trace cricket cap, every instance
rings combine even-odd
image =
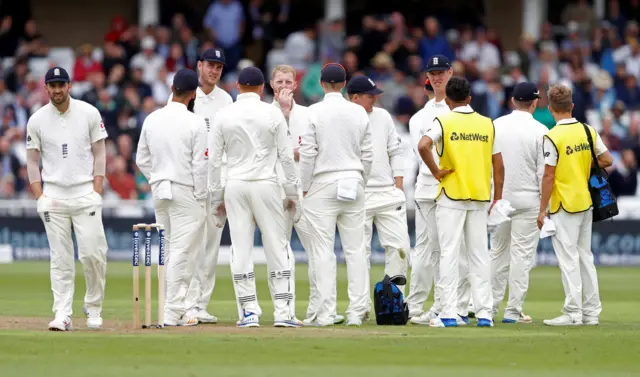
[[[334,83],[340,83],[346,81],[346,72],[343,66],[339,64],[335,63],[329,63],[322,68],[320,80],[323,82]]]
[[[438,71],[442,71],[447,70],[451,68],[451,64],[449,60],[446,56],[442,55],[434,55],[428,60],[427,65],[426,72]]]
[[[206,61],[217,62],[222,64],[226,64],[226,60],[224,52],[224,50],[220,48],[209,48],[203,52],[200,58],[201,61]]]
[[[347,94],[363,94],[378,95],[384,92],[378,88],[375,83],[371,78],[361,75],[352,77],[347,86]]]
[[[60,67],[53,67],[46,72],[45,77],[45,83],[58,82],[70,82],[70,78],[69,75],[66,70]]]
[[[196,72],[192,70],[188,69],[180,69],[175,75],[173,81],[173,89],[176,91],[186,92],[195,91],[199,85],[198,76]]]
[[[259,86],[265,83],[264,75],[261,70],[253,66],[242,69],[238,76],[238,84],[248,86]]]
[[[513,98],[518,101],[526,102],[541,98],[539,91],[536,86],[536,85],[530,82],[521,82],[516,85],[512,93]]]

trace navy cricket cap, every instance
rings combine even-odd
[[[198,76],[196,72],[192,70],[188,69],[180,69],[175,75],[173,81],[173,90],[183,92],[195,91],[199,85]]]
[[[261,70],[253,66],[245,68],[239,73],[238,78],[238,84],[248,86],[258,86],[263,85],[265,81],[264,76]]]
[[[518,101],[526,102],[541,98],[539,91],[536,86],[536,85],[530,82],[521,82],[516,85],[513,90],[512,95],[515,100]]]
[[[347,94],[365,94],[376,95],[384,92],[378,88],[375,83],[371,78],[361,75],[352,77],[347,86]]]
[[[50,69],[49,69],[45,75],[45,83],[58,82],[70,82],[70,78],[69,75],[66,70],[60,67],[54,67]]]
[[[334,83],[346,82],[346,72],[343,66],[339,64],[335,63],[330,63],[326,65],[322,68],[320,80],[323,82]]]
[[[451,64],[449,60],[446,56],[442,55],[433,55],[429,60],[427,64],[426,72],[439,71],[447,70],[451,68]]]
[[[226,64],[226,59],[225,57],[224,50],[220,48],[211,48],[206,50],[202,53],[202,54],[200,58],[201,61],[206,61],[217,62],[222,64]]]

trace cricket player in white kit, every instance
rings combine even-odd
[[[201,244],[199,231],[204,225],[206,213],[207,185],[207,133],[204,119],[188,110],[187,106],[195,98],[198,85],[198,75],[193,71],[184,69],[177,72],[173,81],[171,103],[151,113],[144,121],[137,150],[136,163],[151,185],[155,208],[156,222],[165,225],[166,278],[167,290],[164,312],[165,326],[190,326],[199,324],[198,318],[189,316],[187,312],[187,295],[195,269],[195,258]]]
[[[445,56],[437,55],[428,60],[427,69],[428,85],[434,94],[434,98],[430,99],[421,110],[412,116],[409,123],[410,132],[415,153],[420,160],[419,169],[414,196],[417,211],[415,215],[416,242],[411,259],[411,277],[410,290],[406,300],[409,308],[412,323],[428,325],[432,319],[436,318],[441,309],[439,298],[439,291],[437,287],[440,249],[437,234],[437,227],[435,215],[438,181],[433,176],[423,161],[419,158],[418,145],[425,127],[431,125],[435,117],[450,112],[449,108],[445,102],[445,88],[453,72],[449,61]],[[427,313],[423,312],[423,306],[430,293],[432,284],[434,288],[434,303]],[[437,164],[437,156],[434,149],[434,157]],[[425,93],[427,96],[427,86],[425,82]]]
[[[72,330],[72,307],[74,292],[75,265],[72,229],[76,236],[79,259],[83,266],[86,283],[86,292],[84,300],[84,310],[87,317],[87,328],[98,329],[103,325],[101,315],[105,289],[107,243],[102,222],[102,200],[103,184],[106,167],[106,149],[104,140],[107,136],[99,111],[88,103],[69,97],[71,85],[68,73],[63,68],[53,67],[45,75],[46,90],[51,101],[35,112],[27,122],[27,173],[33,193],[37,200],[37,211],[44,224],[50,248],[50,272],[54,318],[48,325],[49,330],[56,331]],[[43,167],[41,177],[39,167],[40,159]]]
[[[278,65],[273,70],[270,84],[274,92],[273,105],[282,111],[288,126],[288,136],[292,146],[296,165],[296,170],[299,177],[299,150],[302,134],[308,123],[308,107],[297,104],[293,98],[295,90],[297,89],[295,68],[288,65]],[[307,223],[303,212],[294,215],[299,217],[298,221],[294,223],[294,216],[290,216],[293,211],[289,211],[286,220],[287,240],[291,241],[292,232],[294,227],[304,250],[308,250],[307,241],[309,237]],[[308,317],[316,311],[318,296],[313,270],[312,260],[308,260],[308,266],[310,285],[310,293],[308,309]],[[284,186],[286,180],[284,172],[278,163],[277,168],[279,179]],[[291,300],[291,313],[295,318],[295,300]],[[295,263],[292,267],[292,279],[295,280]],[[289,248],[291,260],[295,258],[291,248]],[[337,316],[339,321],[344,321],[344,317]],[[283,195],[286,195],[283,188]]]
[[[209,314],[207,310],[215,285],[216,269],[223,229],[216,227],[213,217],[213,210],[207,206],[207,216],[199,237],[202,241],[202,246],[197,249],[195,272],[192,279],[187,296],[187,304],[188,316],[197,318],[200,323],[217,323],[217,318],[213,315]],[[194,113],[204,117],[207,133],[209,139],[208,146],[212,135],[210,131],[216,115],[221,108],[233,103],[232,97],[225,91],[217,85],[220,79],[225,62],[224,51],[220,48],[212,48],[204,51],[197,65],[200,85],[197,89],[193,109]],[[223,166],[223,178],[227,170]],[[207,205],[211,203],[208,199]]]
[[[336,312],[336,258],[334,248],[336,224],[338,228],[347,266],[349,306],[346,312],[347,325],[360,326],[370,310],[369,299],[369,277],[366,259],[364,222],[365,218],[365,196],[364,192],[371,169],[373,154],[369,118],[363,107],[347,101],[340,92],[346,84],[346,73],[342,65],[330,63],[321,70],[321,84],[326,96],[322,101],[309,107],[309,125],[302,137],[300,152],[300,166],[302,186],[305,197],[303,205],[310,232],[309,253],[314,265],[314,271],[319,297],[317,310],[307,322],[316,326],[328,326],[334,324]]]
[[[368,114],[370,121],[369,125],[373,148],[373,162],[371,172],[365,188],[365,235],[367,262],[370,271],[370,262],[373,231],[373,223],[376,227],[380,243],[385,251],[385,272],[404,294],[404,287],[406,283],[407,267],[406,253],[410,250],[410,243],[408,231],[406,212],[406,199],[403,189],[404,163],[404,152],[391,115],[384,109],[373,106],[382,90],[377,88],[375,82],[366,76],[354,76],[347,85],[347,92],[350,100],[364,108]]]
[[[442,313],[429,324],[433,327],[458,327],[457,318],[459,270],[459,256],[463,237],[469,264],[469,279],[479,327],[492,327],[491,310],[493,302],[490,280],[490,259],[488,249],[487,224],[487,209],[491,210],[496,201],[501,200],[504,174],[501,154],[494,140],[494,127],[491,120],[474,112],[470,105],[470,86],[466,79],[453,76],[446,86],[446,102],[452,111],[436,118],[430,128],[426,129],[418,147],[421,156],[435,178],[440,181],[436,212],[438,235],[441,248],[439,284],[441,288]],[[494,200],[489,209],[492,167],[494,179]],[[440,158],[439,166],[435,164],[431,148],[437,142],[437,152]]]
[[[533,118],[532,114],[540,97],[539,92],[534,84],[527,82],[521,82],[514,87],[512,100],[515,110],[510,114],[494,120],[495,130],[495,142],[499,144],[503,159],[505,171],[505,181],[503,191],[503,199],[507,200],[515,210],[511,216],[511,221],[502,224],[490,235],[493,300],[492,317],[494,318],[505,295],[507,280],[509,287],[509,296],[502,323],[532,323],[531,317],[523,313],[523,305],[528,289],[530,271],[534,264],[539,237],[539,231],[534,221],[537,217],[540,198],[541,181],[544,168],[544,158],[542,148],[543,138],[549,129]]]
[[[594,143],[594,152],[599,166],[603,169],[612,165],[613,159],[598,133],[590,126],[584,125],[571,116],[573,106],[571,89],[561,84],[550,87],[548,94],[550,111],[557,123],[546,135],[543,142],[545,165],[542,186],[542,194],[537,222],[539,230],[543,226],[549,205],[550,218],[556,226],[556,232],[552,236],[552,244],[557,257],[565,293],[565,301],[562,315],[556,318],[542,321],[546,325],[555,326],[598,325],[602,306],[599,295],[598,279],[591,247],[592,233],[593,205],[588,185],[592,164],[592,154],[585,127],[589,132]]]
[[[258,327],[262,312],[257,299],[253,259],[251,255],[256,224],[261,232],[269,273],[270,289],[274,305],[274,327],[299,327],[303,324],[293,316],[290,310],[290,302],[294,300],[294,289],[295,281],[291,275],[295,261],[291,257],[289,242],[287,238],[285,212],[290,203],[298,201],[298,178],[293,157],[293,150],[287,135],[288,129],[284,116],[275,106],[262,102],[260,97],[264,88],[264,77],[261,71],[254,67],[247,67],[239,73],[237,87],[240,92],[236,101],[219,112],[214,123],[211,150],[211,196],[218,218],[225,213],[228,217],[231,239],[233,245],[230,265],[239,309],[237,327]],[[226,152],[227,159],[227,184],[223,190],[220,179],[220,171],[222,156]],[[280,163],[285,175],[284,189],[287,196],[283,202],[276,167]]]
[[[431,320],[437,317],[442,309],[438,284],[439,274],[440,244],[438,240],[437,223],[435,214],[436,208],[435,199],[438,193],[438,180],[434,178],[431,172],[419,156],[418,147],[423,131],[431,125],[436,116],[451,112],[445,101],[445,92],[446,86],[453,72],[448,58],[443,55],[435,55],[428,60],[426,72],[428,84],[425,83],[425,93],[428,97],[429,88],[434,95],[422,109],[411,118],[409,125],[412,138],[414,151],[420,162],[414,198],[418,212],[415,217],[416,231],[416,241],[411,260],[411,277],[410,294],[406,297],[412,324],[429,325]],[[470,286],[468,280],[468,263],[465,255],[461,252],[459,265],[460,281],[458,287],[458,325],[464,325],[469,323],[468,312],[470,297]],[[434,288],[434,303],[427,312],[423,312],[423,306],[429,295],[432,284]],[[440,162],[434,147],[432,152],[436,163]]]

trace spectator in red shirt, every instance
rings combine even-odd
[[[110,171],[107,176],[108,183],[112,191],[116,193],[121,199],[130,199],[134,200],[137,199],[136,185],[134,176],[126,171],[126,160],[121,156],[115,156],[111,162]]]
[[[112,19],[111,23],[111,27],[109,31],[105,35],[105,42],[112,42],[114,43],[118,41],[122,33],[126,30],[127,26],[125,19],[121,16],[117,16]]]
[[[94,60],[92,56],[93,48],[92,44],[83,44],[79,49],[73,71],[73,77],[74,81],[79,82],[83,82],[87,80],[89,73],[97,72],[102,71],[102,67],[100,63]]]

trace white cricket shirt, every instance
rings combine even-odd
[[[287,123],[281,111],[273,105],[262,102],[259,95],[255,93],[242,93],[237,96],[236,102],[223,108],[219,111],[213,124],[212,136],[210,171],[211,181],[211,190],[218,190],[222,188],[222,183],[220,177],[221,162],[223,153],[227,155],[227,180],[260,181],[278,182],[276,168],[276,164],[282,164],[286,183],[297,185],[298,179],[293,159],[293,150],[287,134],[288,130]]]
[[[303,135],[300,150],[300,173],[303,191],[308,191],[311,185],[312,180],[316,182],[334,182],[341,179],[352,178],[362,179],[365,184],[370,174],[373,157],[373,149],[368,115],[362,106],[349,102],[339,93],[327,93],[322,101],[312,105],[308,108],[309,112],[309,123]]]
[[[288,136],[293,150],[298,149],[300,146],[303,130],[307,127],[308,121],[308,108],[305,106],[299,105],[294,102],[287,121],[288,129]],[[276,167],[279,180],[285,183],[285,175],[281,165],[279,163]],[[296,171],[299,178],[299,161],[294,161]],[[273,105],[280,111],[282,111],[278,101],[273,101]]]
[[[233,99],[227,92],[216,85],[212,91],[207,94],[199,87],[197,88],[194,106],[194,113],[203,117],[205,121],[207,133],[207,146],[210,146],[212,142],[212,134],[210,131],[216,115],[220,109],[234,102]],[[222,174],[224,177],[226,170],[226,162],[223,156],[223,170]],[[167,103],[172,103],[173,95],[171,94]]]
[[[448,198],[444,195],[441,195],[437,200],[437,205],[448,208],[464,210],[487,210],[490,204],[489,203],[470,201],[455,201]],[[430,128],[425,131],[424,135],[432,139],[435,145],[437,143],[439,148],[442,148],[442,139],[443,131],[441,123],[436,119],[434,119]],[[453,109],[452,111],[463,113],[471,113],[475,111],[467,104],[466,106],[460,106]],[[500,146],[494,139],[492,150],[493,155],[500,153]]]
[[[48,103],[35,112],[27,122],[27,149],[35,149],[40,151],[42,163],[43,194],[49,197],[57,199],[71,199],[81,197],[93,192],[93,178],[94,158],[91,148],[92,144],[107,137],[107,133],[98,110],[93,106],[83,101],[70,98],[69,109],[64,113],[60,113],[53,104]]]
[[[449,107],[444,100],[438,102],[433,98],[427,102],[423,108],[410,118],[409,125],[413,148],[416,158],[419,162],[419,171],[417,179],[417,188],[419,188],[414,195],[416,199],[428,199],[433,200],[437,195],[437,188],[439,183],[433,176],[421,157],[418,151],[418,145],[420,140],[435,118],[437,116],[441,115],[450,111]],[[434,146],[432,152],[436,164],[439,164],[439,158]]]
[[[403,149],[401,144],[402,140],[397,133],[395,125],[389,112],[384,109],[377,107],[373,107],[373,111],[368,113],[370,122],[369,127],[371,134],[373,149],[373,161],[369,178],[367,182],[366,191],[371,191],[377,188],[387,188],[395,184],[394,177],[402,177],[404,173]]]
[[[511,114],[500,117],[494,121],[495,131],[495,143],[499,144],[504,164],[505,178],[503,189],[503,198],[509,201],[515,210],[539,207],[541,191],[541,182],[544,171],[543,138],[549,129],[533,118],[531,114],[525,111],[514,110]]]
[[[148,115],[143,124],[136,156],[136,163],[151,185],[166,180],[179,184],[193,187],[195,197],[199,200],[207,197],[207,133],[203,118],[187,110],[186,105],[176,102],[172,102],[164,107],[155,111]]]

